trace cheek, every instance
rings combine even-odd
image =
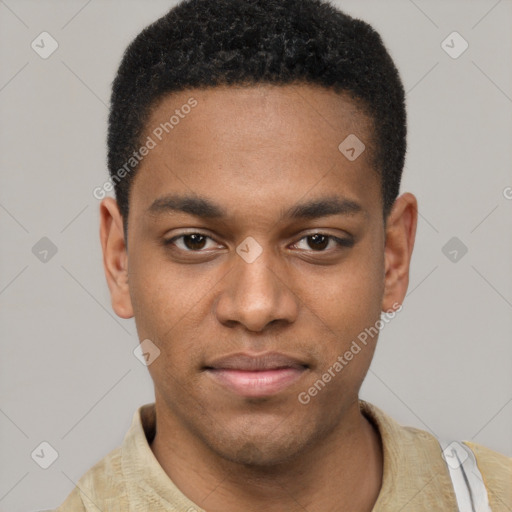
[[[158,255],[159,249],[152,248],[130,256],[130,272],[129,279],[131,296],[138,328],[141,335],[148,337],[162,338],[166,332],[172,332],[180,323],[180,319],[189,314],[194,314],[194,305],[199,304],[207,289],[206,283],[198,287],[198,283],[205,282],[202,278],[187,276],[184,271],[171,263],[165,257]]]
[[[216,280],[197,273],[193,276],[160,258],[153,259],[136,256],[130,262],[130,292],[135,315],[138,336],[140,340],[150,339],[158,348],[161,354],[148,368],[153,377],[158,375],[157,380],[167,382],[172,386],[179,374],[181,379],[188,378],[185,374],[193,375],[201,360],[200,347],[209,330],[204,327],[204,322],[209,319],[207,293],[214,284]]]
[[[319,278],[308,280],[305,304],[309,307],[336,332],[342,332],[346,335],[357,334],[357,330],[365,327],[368,322],[374,323],[379,317],[381,309],[382,295],[384,290],[383,267],[383,258],[379,255],[378,250],[361,245],[358,249],[353,251],[349,257],[331,271]]]
[[[379,240],[374,248],[369,239],[365,244],[361,244],[348,258],[331,273],[316,281],[317,287],[308,287],[311,291],[304,303],[313,313],[313,319],[324,334],[320,336],[322,344],[318,346],[320,364],[315,378],[322,378],[322,374],[330,369],[333,375],[333,383],[328,385],[329,389],[325,396],[335,393],[340,384],[358,387],[370,364],[378,337],[378,331],[374,328],[380,318],[383,289],[383,259],[378,250]]]

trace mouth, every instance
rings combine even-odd
[[[298,381],[309,368],[307,364],[295,358],[278,353],[268,353],[253,355],[239,353],[213,361],[203,368],[204,372],[217,383],[234,393],[246,397],[262,397],[274,395],[286,389]]]

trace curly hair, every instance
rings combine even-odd
[[[399,191],[406,150],[406,118],[404,89],[398,72],[378,33],[368,24],[342,12],[324,0],[184,0],[159,19],[144,29],[130,44],[124,54],[112,87],[108,132],[108,168],[112,180],[138,147],[152,108],[164,95],[192,88],[203,88],[224,85],[253,85],[264,83],[279,85],[298,83],[318,85],[350,96],[372,120],[373,164],[380,177],[384,220],[388,215]],[[115,193],[125,225],[128,217],[130,188],[137,169],[136,163],[125,177],[114,181]]]

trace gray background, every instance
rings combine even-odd
[[[49,509],[61,503],[82,473],[121,442],[137,406],[154,400],[148,370],[133,356],[137,340],[133,321],[119,320],[112,311],[102,269],[98,230],[98,203],[91,192],[106,181],[105,140],[109,88],[124,48],[142,28],[165,12],[173,1],[48,1],[0,0],[0,179],[0,317],[1,323],[0,396],[0,511]],[[512,203],[511,146],[512,124],[512,2],[507,0],[451,1],[402,0],[384,1],[337,1],[349,13],[372,23],[382,36],[402,74],[407,93],[409,120],[409,148],[402,189],[418,196],[420,216],[408,295],[402,312],[381,332],[377,353],[361,394],[400,421],[444,437],[472,440],[512,456]],[[51,444],[60,456],[47,470],[40,468],[30,455],[43,440]],[[31,47],[31,42],[45,30],[60,44],[57,50],[45,61]],[[455,30],[469,43],[469,48],[455,60],[440,45]],[[31,249],[44,236],[57,247],[57,253],[41,262]],[[455,236],[469,251],[454,263],[441,250]]]

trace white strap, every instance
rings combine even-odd
[[[450,442],[439,440],[442,450],[442,454],[443,458],[446,462],[452,482],[458,506],[459,512],[492,512],[488,500],[487,491],[481,474],[477,465],[475,455],[468,445],[461,442],[454,441]]]

